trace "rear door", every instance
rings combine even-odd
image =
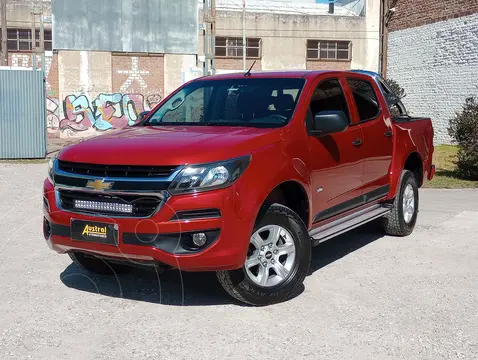
[[[341,110],[348,116],[350,124],[347,130],[339,133],[330,134],[325,136],[308,135],[309,158],[311,171],[311,182],[313,189],[313,216],[314,222],[321,221],[360,205],[362,192],[363,165],[360,144],[363,140],[362,131],[359,125],[354,122],[349,110],[350,104],[353,100],[350,94],[346,94],[343,89],[345,79],[338,76],[326,78],[321,77],[314,85],[314,90],[309,102],[306,124],[308,128],[313,128],[313,119],[317,112],[331,110]]]
[[[377,199],[386,195],[389,190],[389,176],[392,159],[393,147],[393,132],[392,121],[387,110],[387,105],[384,101],[376,82],[370,79],[369,76],[355,75],[348,75],[346,81],[349,88],[353,96],[354,105],[352,109],[358,119],[363,135],[362,151],[363,157],[363,193],[365,196],[365,201],[369,201]]]

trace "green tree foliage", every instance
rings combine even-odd
[[[405,91],[395,80],[391,79],[387,79],[387,81],[394,93],[401,99],[403,99],[406,95]]]
[[[458,174],[465,179],[478,180],[478,102],[473,96],[466,99],[462,112],[456,114],[456,116],[449,121],[448,133],[452,137],[459,147],[457,167]]]

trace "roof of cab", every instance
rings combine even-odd
[[[378,74],[371,71],[361,70],[342,71],[334,70],[291,70],[269,71],[250,71],[250,77],[261,78],[305,78],[314,77],[320,74],[331,73],[342,73],[353,72],[360,73],[374,77]],[[197,79],[209,79],[213,80],[218,79],[227,79],[244,78],[246,73],[247,72],[241,71],[235,72],[220,74],[204,76]]]
[[[270,71],[264,71],[251,71],[246,77],[261,78],[303,78],[320,74],[333,71],[324,71],[302,70],[292,70]],[[198,79],[209,79],[213,80],[216,79],[225,79],[244,78],[246,75],[246,71],[239,71],[235,72],[205,76]]]

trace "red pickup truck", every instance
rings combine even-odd
[[[378,74],[362,71],[291,71],[219,75],[200,78],[183,85],[165,99],[134,126],[112,132],[66,147],[50,162],[48,176],[44,183],[44,236],[49,246],[59,253],[67,253],[80,266],[97,273],[125,270],[131,265],[179,269],[185,271],[215,271],[220,282],[228,293],[240,301],[254,305],[265,305],[288,300],[304,280],[310,264],[312,247],[370,221],[381,217],[385,234],[405,236],[413,232],[417,219],[420,187],[435,174],[432,160],[434,135],[431,120],[427,118],[412,118],[384,80]]]

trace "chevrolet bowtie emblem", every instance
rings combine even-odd
[[[111,189],[113,182],[102,180],[96,179],[98,180],[89,180],[86,185],[86,187],[96,190],[104,190]]]

